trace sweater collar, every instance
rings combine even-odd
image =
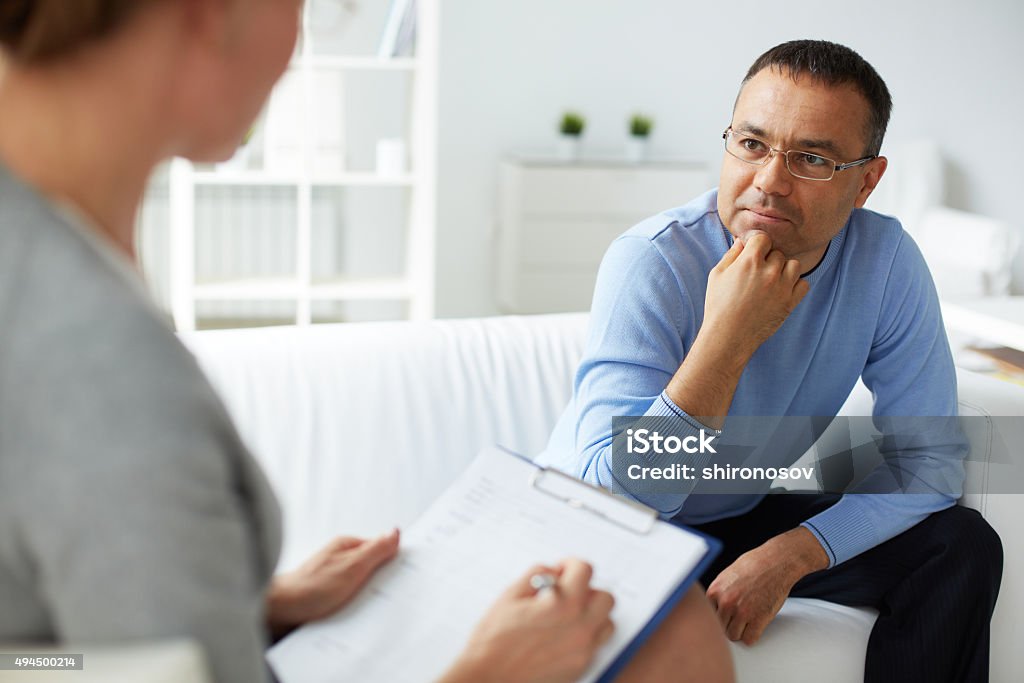
[[[847,221],[843,228],[830,240],[822,260],[807,273],[800,276],[812,285],[823,278],[834,266],[839,259],[853,213]],[[726,249],[730,248],[734,242],[733,236],[724,226],[716,211],[715,215],[718,219],[725,241]]]

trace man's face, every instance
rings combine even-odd
[[[842,229],[853,208],[862,206],[884,172],[887,160],[880,158],[863,165],[837,172],[829,182],[796,178],[787,171],[784,157],[777,153],[763,166],[749,164],[725,153],[723,161],[718,198],[718,209],[721,220],[734,237],[744,239],[754,231],[763,231],[787,258],[799,259],[803,273],[814,267],[822,257],[830,240]],[[809,151],[842,163],[862,158],[867,147],[866,128],[869,112],[868,102],[852,85],[828,86],[815,81],[804,73],[793,79],[790,73],[767,68],[761,71],[745,84],[736,103],[731,126],[733,130],[759,137],[776,149]]]

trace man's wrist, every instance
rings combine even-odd
[[[760,345],[744,338],[742,334],[736,334],[710,321],[705,321],[698,332],[689,354],[699,353],[711,367],[718,368],[727,373],[736,375],[737,380],[743,372]]]
[[[681,365],[666,387],[666,393],[673,402],[689,415],[703,424],[716,429],[721,429],[737,385],[749,360],[749,355],[731,346],[729,342],[712,330],[702,328]]]
[[[790,570],[795,583],[808,574],[828,568],[830,563],[830,559],[827,553],[813,533],[804,527],[800,526],[774,538],[771,542],[779,545],[787,566]]]

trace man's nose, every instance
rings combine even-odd
[[[793,178],[786,166],[786,159],[783,153],[773,152],[765,164],[759,167],[755,175],[754,182],[755,187],[766,194],[786,195],[791,191]]]

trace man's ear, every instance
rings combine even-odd
[[[864,175],[862,185],[855,201],[855,208],[859,208],[863,207],[868,198],[880,181],[887,167],[887,158],[881,155],[867,164],[867,169]]]

